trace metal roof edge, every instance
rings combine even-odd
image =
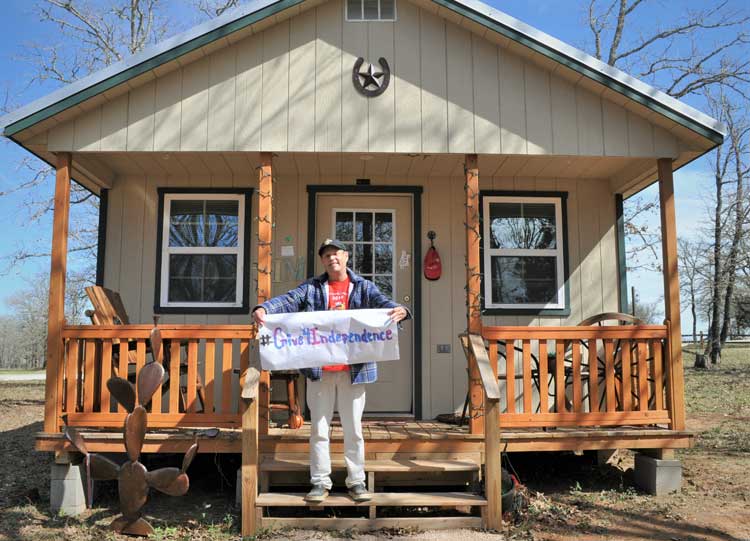
[[[478,0],[431,0],[439,5],[490,29],[586,76],[670,119],[708,139],[715,143],[721,143],[726,132],[725,126],[721,122],[606,63]]]
[[[76,82],[55,91],[1,118],[0,125],[5,136],[11,136],[62,111],[176,58],[286,9],[305,2],[307,0],[256,0],[233,10],[155,45],[129,58],[111,65]],[[551,36],[477,0],[431,0],[437,4],[505,36],[635,101],[693,131],[717,144],[722,143],[726,128],[719,121],[627,74]]]

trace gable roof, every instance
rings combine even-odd
[[[112,65],[51,93],[1,118],[0,125],[6,137],[10,137],[82,102],[171,61],[288,9],[293,8],[311,0],[255,0]],[[615,68],[520,21],[477,0],[429,0],[442,7],[467,18],[589,78],[693,131],[716,145],[722,143],[725,130],[721,123],[696,109]]]

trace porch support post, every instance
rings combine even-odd
[[[478,159],[476,154],[466,154],[465,159],[466,233],[466,269],[467,273],[466,282],[466,295],[468,332],[472,334],[481,334],[482,329],[480,295],[480,243],[479,206],[479,182]],[[475,434],[484,432],[483,401],[483,393],[480,374],[473,356],[469,356],[469,396],[470,400],[469,415],[469,425],[470,433]]]
[[[51,260],[49,291],[48,328],[47,339],[44,430],[48,433],[59,432],[59,423],[58,414],[61,398],[59,394],[63,348],[61,333],[65,322],[64,309],[70,201],[72,155],[68,153],[59,153],[57,157]]]
[[[257,288],[257,303],[259,304],[271,298],[271,271],[272,265],[273,217],[272,213],[273,189],[272,153],[263,151],[260,155],[259,180],[258,241]],[[259,430],[261,434],[267,434],[270,420],[270,372],[262,371],[260,377],[258,399]]]
[[[672,158],[657,159],[659,183],[660,207],[662,240],[665,316],[668,322],[669,341],[668,373],[667,383],[669,407],[671,411],[672,423],[671,429],[680,430],[685,429],[684,379],[682,354],[677,244],[672,163]]]

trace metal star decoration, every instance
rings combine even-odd
[[[380,65],[380,71],[372,64],[365,70],[361,70],[364,61],[364,57],[358,57],[354,65],[352,72],[352,78],[355,89],[363,95],[369,98],[375,97],[380,95],[387,89],[390,79],[390,68],[385,58],[381,57],[378,61]]]
[[[381,82],[378,80],[384,76],[384,72],[375,72],[374,66],[370,64],[367,70],[363,72],[358,72],[358,75],[363,79],[362,84],[363,88],[367,89],[370,86],[375,86],[378,90],[381,86]]]

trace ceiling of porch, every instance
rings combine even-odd
[[[74,169],[83,176],[83,183],[97,193],[99,188],[111,188],[119,178],[138,176],[207,179],[231,179],[234,185],[245,184],[237,179],[253,178],[261,156],[256,152],[173,152],[167,153],[145,152],[124,153],[75,153],[74,158]],[[463,176],[464,154],[363,154],[282,153],[273,155],[275,172],[282,180],[284,176],[307,177],[323,183],[335,183],[351,181],[358,178],[368,178],[375,182],[396,178],[423,178],[433,176]],[[649,175],[655,168],[656,160],[619,157],[583,157],[536,155],[479,155],[480,177],[578,178],[610,180],[613,189]]]

